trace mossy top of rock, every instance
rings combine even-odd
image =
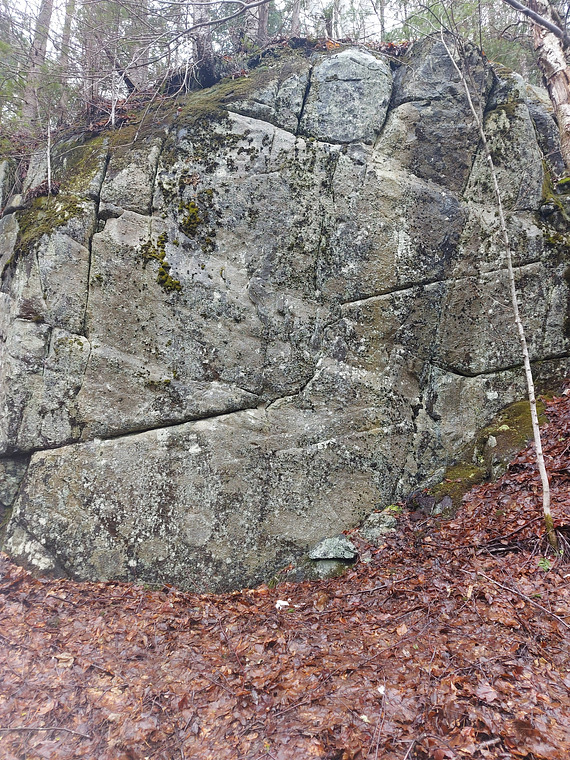
[[[261,63],[247,75],[234,79],[225,79],[209,88],[189,93],[184,100],[178,101],[177,123],[182,126],[191,127],[198,125],[204,125],[210,122],[224,122],[228,115],[228,107],[232,102],[243,100],[275,78],[284,79],[300,66],[301,59],[299,55],[299,65],[294,66],[293,60],[294,52],[289,50],[288,65],[283,65],[281,59],[273,61],[263,59]]]
[[[489,437],[494,437],[497,442],[497,448],[510,458],[524,448],[533,437],[533,433],[529,401],[523,400],[512,404],[504,408],[497,416],[490,425],[483,429],[479,435],[475,444],[473,458],[480,457],[487,444]],[[537,399],[537,408],[540,424],[544,424],[547,420],[544,414],[545,406],[541,399]]]
[[[63,226],[72,218],[80,215],[84,209],[75,195],[60,192],[57,196],[44,196],[33,199],[28,208],[18,213],[19,234],[17,248],[22,253],[27,253],[39,242],[44,235],[48,235],[58,228]]]
[[[62,184],[64,191],[71,193],[84,191],[100,170],[106,157],[108,140],[102,135],[88,140],[82,138],[64,143],[57,162],[61,167],[58,177]]]
[[[294,75],[308,71],[311,65],[327,55],[327,51],[317,51],[313,42],[299,48],[273,48],[251,58],[248,64],[250,68],[247,74],[236,78],[227,78],[208,88],[191,92],[176,101],[176,122],[178,126],[193,129],[197,127],[206,127],[212,123],[224,124],[233,103],[242,102],[255,97],[255,93],[261,91],[269,85],[275,83],[279,85]],[[336,54],[345,48],[340,46],[329,54]],[[372,55],[382,58],[380,54],[370,51]],[[307,60],[308,56],[312,59],[310,64]]]

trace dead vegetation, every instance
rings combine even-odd
[[[493,759],[562,760],[570,754],[570,564],[552,552],[542,532],[540,480],[530,448],[519,454],[499,481],[472,489],[454,520],[440,523],[405,509],[398,517],[398,530],[377,547],[359,542],[360,562],[345,577],[316,583],[286,584],[221,595],[192,595],[167,586],[159,591],[117,582],[89,583],[34,578],[2,556],[0,568],[0,755],[6,760],[25,758],[127,760],[140,758],[202,760],[296,760],[313,757],[329,760]],[[567,543],[570,514],[570,398],[567,394],[545,402],[549,422],[543,429],[545,454],[552,481],[553,513],[561,543]]]

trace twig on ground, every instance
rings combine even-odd
[[[47,598],[51,598],[56,599],[65,603],[71,605],[75,607],[78,607],[79,605],[72,601],[64,598],[60,596],[53,594],[46,594]]]
[[[539,516],[527,522],[523,525],[503,536],[499,536],[486,543],[482,548],[484,548],[490,544],[500,541],[505,540],[513,536],[523,530],[527,527],[543,519]]]
[[[490,739],[480,743],[478,746],[478,749],[486,748],[497,744],[501,742],[503,738],[499,737],[495,737],[497,738]]]
[[[413,739],[408,748],[404,757],[403,756],[403,760],[407,760],[411,753],[418,739]],[[419,738],[423,738],[423,736]]]
[[[395,585],[411,579],[416,576],[407,576],[401,579],[394,579],[391,585],[387,583],[382,585],[376,586],[370,589],[364,589],[354,590],[350,592],[342,594],[336,595],[335,594],[335,598],[340,598],[359,595],[364,594],[372,593],[379,590],[388,589],[392,590],[392,587]]]
[[[57,726],[51,726],[49,727],[0,727],[0,733],[9,732],[23,732],[46,731],[62,731],[74,735],[89,739],[93,738],[89,735],[69,729],[65,727]]]
[[[556,620],[567,629],[570,630],[570,625],[564,621],[561,617],[552,612],[515,588],[502,584],[478,570],[477,569],[476,573],[495,585],[505,590],[515,594],[526,601],[544,612]],[[468,571],[461,569],[461,571],[467,574],[471,574]]]

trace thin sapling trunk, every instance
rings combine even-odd
[[[476,124],[492,178],[497,205],[505,253],[512,307],[522,350],[525,374],[528,392],[532,425],[537,461],[542,487],[543,514],[547,538],[553,549],[558,552],[558,541],[552,518],[550,506],[550,489],[548,475],[545,464],[539,425],[533,377],[525,331],[520,315],[510,242],[503,206],[502,199],[492,156],[486,136],[482,119],[473,102],[466,78],[456,62],[446,42],[443,30],[440,30],[442,42],[450,59],[460,78],[467,96],[468,103]]]

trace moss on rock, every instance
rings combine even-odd
[[[426,495],[433,497],[435,505],[441,504],[446,496],[451,499],[451,507],[446,511],[453,513],[460,507],[463,497],[472,487],[490,479],[496,479],[505,472],[511,459],[532,440],[533,435],[529,401],[520,401],[506,406],[480,433],[475,442],[466,449],[457,461],[447,469],[441,481],[427,490]],[[544,404],[538,399],[539,422],[543,424],[546,420],[544,413]]]
[[[75,145],[71,144],[66,147],[61,159],[61,176],[62,188],[65,192],[74,193],[80,193],[85,191],[96,176],[101,170],[107,158],[107,139],[103,136],[98,136],[89,140],[78,139]]]
[[[197,233],[199,227],[203,221],[199,208],[195,201],[184,202],[180,201],[178,208],[179,213],[183,215],[182,219],[179,225],[180,230],[190,237],[194,237]]]
[[[435,504],[441,504],[446,496],[450,498],[452,503],[451,510],[456,510],[460,505],[465,494],[472,488],[485,480],[486,476],[486,472],[484,467],[476,465],[470,462],[461,462],[448,468],[441,482],[428,490],[429,494],[433,496],[435,500]]]
[[[26,209],[17,213],[19,232],[16,248],[19,252],[24,254],[30,251],[41,239],[45,235],[49,235],[58,228],[63,226],[71,219],[80,215],[84,210],[83,206],[79,203],[75,195],[60,192],[58,196],[42,196],[34,199]]]
[[[166,233],[162,233],[157,239],[156,244],[149,240],[140,246],[139,251],[143,261],[143,267],[146,267],[149,261],[154,260],[158,261],[159,265],[156,281],[167,292],[180,292],[182,288],[180,281],[172,277],[170,274],[171,265],[166,261],[166,244],[168,241],[168,237]]]

